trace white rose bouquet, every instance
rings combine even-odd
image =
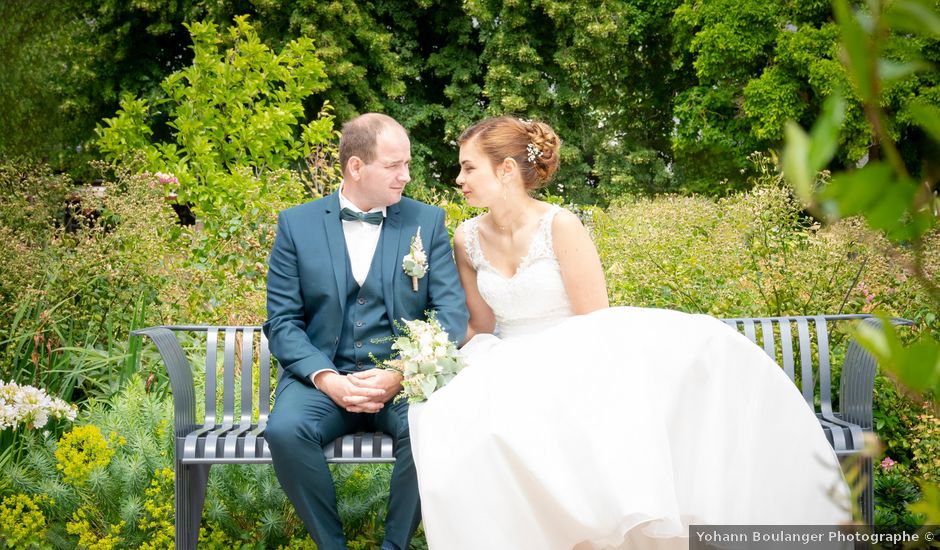
[[[432,315],[426,320],[404,320],[403,335],[393,339],[392,350],[399,352],[399,358],[383,362],[381,367],[399,372],[403,375],[403,391],[397,399],[407,398],[409,403],[415,403],[427,400],[433,392],[443,387],[463,368],[464,363],[449,335]]]

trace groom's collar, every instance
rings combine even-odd
[[[337,193],[340,208],[348,208],[356,212],[365,212],[351,202],[343,193],[343,184],[341,184]],[[370,209],[368,212],[382,212],[383,217],[387,217],[387,206],[381,206]]]

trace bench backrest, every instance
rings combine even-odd
[[[205,419],[192,418],[192,424],[242,425],[251,424],[265,424],[271,409],[272,387],[271,357],[267,340],[260,326],[160,326],[175,333],[205,334],[204,393]],[[812,409],[824,413],[832,413],[832,392],[830,334],[832,321],[870,319],[870,315],[805,316],[721,319],[725,323],[739,330],[778,363],[789,378],[798,384],[805,400]],[[195,387],[188,367],[179,369],[175,376],[185,378],[181,387]],[[253,376],[242,376],[249,371]]]
[[[271,408],[271,359],[267,339],[260,326],[206,327],[205,392],[206,422],[224,425],[265,424]],[[221,397],[221,418],[214,418],[219,412],[219,370],[222,374]],[[252,376],[243,376],[247,371]],[[252,387],[257,383],[257,391]]]
[[[260,326],[192,326],[161,326],[135,331],[135,335],[146,335],[153,339],[166,365],[173,390],[177,436],[183,436],[198,425],[247,426],[251,424],[264,426],[271,410],[273,382],[271,368],[272,359],[267,340]],[[203,378],[204,393],[198,400],[195,391],[194,374]],[[204,405],[204,416],[198,419],[199,405]],[[282,368],[278,367],[276,375],[280,374]],[[189,356],[198,355],[199,361]]]
[[[797,383],[806,402],[815,411],[832,414],[831,339],[832,322],[869,319],[870,315],[854,314],[850,315],[828,315],[722,319],[722,321],[740,331],[753,342],[762,347],[766,354],[781,366],[788,377]]]

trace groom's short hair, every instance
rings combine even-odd
[[[407,134],[407,132],[401,124],[393,118],[387,115],[379,113],[366,113],[348,121],[342,126],[339,147],[339,158],[342,171],[345,172],[347,162],[354,156],[359,157],[366,165],[375,160],[377,139],[378,135],[387,128],[399,128]]]

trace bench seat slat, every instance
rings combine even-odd
[[[263,435],[263,426],[251,426],[247,427],[218,425],[212,428],[203,428],[178,439],[178,444],[186,445],[193,450],[180,458],[182,463],[235,463],[240,461],[260,463],[271,463],[270,454]],[[339,438],[323,449],[327,462],[336,463],[394,463],[394,446],[392,438],[385,434],[377,432],[349,434]],[[239,442],[234,448],[227,445],[230,436]],[[252,445],[248,445],[248,435],[252,436]]]

